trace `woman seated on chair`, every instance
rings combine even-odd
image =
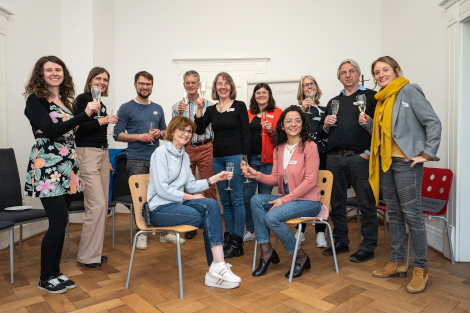
[[[151,157],[149,183],[147,196],[151,213],[152,223],[157,227],[188,225],[204,229],[204,239],[207,261],[210,267],[205,277],[205,285],[227,289],[237,288],[241,279],[230,270],[231,265],[224,262],[222,219],[219,206],[217,200],[206,198],[200,194],[189,194],[205,191],[211,185],[228,178],[228,173],[223,171],[207,179],[196,180],[191,171],[189,155],[185,153],[184,146],[188,145],[196,128],[196,124],[187,117],[177,116],[171,120],[164,137],[164,144],[155,150]]]
[[[298,106],[292,105],[282,113],[278,122],[273,140],[274,148],[273,168],[271,175],[266,175],[249,167],[245,173],[246,177],[255,179],[264,184],[279,187],[280,195],[274,195],[262,194],[253,196],[250,202],[255,230],[256,240],[261,246],[261,257],[259,267],[253,272],[253,276],[263,275],[272,261],[275,265],[280,261],[276,251],[272,249],[270,242],[270,229],[280,239],[289,255],[295,252],[296,237],[284,222],[293,218],[317,216],[321,209],[320,196],[320,190],[317,184],[317,177],[320,162],[316,144],[310,140],[310,127],[305,115]],[[299,247],[297,254],[293,277],[300,277],[305,269],[310,269],[310,260],[306,253]],[[284,275],[289,278],[290,270]]]

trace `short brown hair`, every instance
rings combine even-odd
[[[304,75],[299,82],[297,97],[297,98],[299,105],[302,105],[302,101],[305,100],[305,96],[303,90],[303,81],[307,78],[311,80],[315,83],[317,92],[314,98],[314,102],[317,104],[321,103],[319,101],[322,95],[322,92],[316,80],[313,76],[309,75]]]
[[[195,122],[188,118],[180,115],[176,115],[170,122],[166,129],[165,134],[163,140],[170,141],[172,140],[175,130],[179,128],[184,128],[188,126],[191,126],[193,134],[194,132],[195,134],[197,128]],[[191,143],[190,139],[186,145],[187,146]]]
[[[228,73],[224,72],[221,72],[217,74],[213,82],[212,91],[212,100],[219,100],[219,95],[218,97],[216,86],[219,76],[222,76],[224,80],[225,80],[230,83],[231,86],[230,99],[234,100],[236,98],[237,94],[236,87],[232,78]]]
[[[137,80],[142,76],[147,79],[151,81],[151,82],[153,86],[153,76],[149,73],[145,71],[142,71],[138,72],[135,76],[135,83],[137,83]]]
[[[403,72],[402,72],[401,68],[396,60],[389,56],[384,56],[379,58],[372,63],[371,70],[372,76],[377,87],[377,83],[375,80],[374,68],[375,66],[378,62],[382,62],[387,64],[390,65],[397,77],[397,78],[403,76]]]
[[[198,72],[194,70],[190,70],[186,72],[183,77],[183,80],[184,82],[187,76],[196,77],[198,82],[200,82],[200,76]]]
[[[109,83],[110,75],[108,71],[104,68],[100,67],[94,67],[89,73],[84,89],[84,92],[87,93],[91,92],[91,83],[92,79],[99,75],[103,73],[106,73],[108,77],[108,87],[105,92],[105,93],[102,94],[102,96],[108,96]]]

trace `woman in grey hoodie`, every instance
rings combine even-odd
[[[184,151],[184,146],[189,144],[193,133],[196,129],[195,123],[186,117],[178,115],[172,119],[167,128],[164,138],[164,144],[155,150],[151,157],[149,181],[147,199],[151,212],[152,223],[158,227],[189,225],[204,229],[204,239],[207,261],[210,267],[205,277],[205,285],[227,289],[238,287],[241,279],[230,270],[231,265],[224,261],[222,229],[222,219],[218,202],[214,199],[206,198],[200,194],[193,194],[206,190],[211,185],[228,178],[228,174],[225,170],[207,179],[196,180],[191,171],[189,155]]]

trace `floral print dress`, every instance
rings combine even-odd
[[[31,151],[25,185],[24,196],[39,197],[39,198],[73,194],[82,191],[83,188],[79,171],[75,143],[73,139],[73,134],[78,129],[78,125],[71,130],[64,134],[58,139],[43,138],[40,134],[44,133],[38,128],[35,132],[36,141]],[[45,105],[49,112],[49,117],[54,124],[66,122],[73,118],[72,112],[68,109],[60,107],[52,102],[49,102],[49,105]],[[33,124],[33,131],[35,129]]]

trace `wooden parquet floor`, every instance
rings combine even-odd
[[[440,254],[430,249],[428,257],[430,278],[425,293],[414,295],[407,293],[405,287],[411,277],[412,269],[408,271],[408,278],[379,279],[371,276],[371,271],[386,265],[391,247],[384,244],[383,226],[379,226],[379,245],[375,251],[375,258],[364,264],[357,264],[349,261],[349,253],[338,255],[339,273],[335,272],[332,258],[324,256],[321,249],[316,248],[314,229],[310,226],[303,246],[312,260],[312,268],[291,283],[283,276],[289,269],[291,258],[281,245],[278,249],[281,263],[271,266],[265,276],[257,277],[251,275],[254,241],[245,244],[243,257],[228,260],[233,266],[233,271],[243,279],[240,288],[229,290],[207,287],[203,284],[207,267],[203,245],[202,229],[193,240],[187,240],[182,249],[184,300],[179,299],[179,290],[177,268],[175,264],[176,246],[172,244],[163,244],[158,241],[159,235],[149,237],[147,250],[136,252],[129,290],[125,285],[131,250],[129,239],[129,215],[119,213],[116,218],[116,249],[112,250],[110,218],[107,226],[104,253],[109,259],[101,271],[87,271],[76,266],[76,257],[81,229],[79,224],[71,224],[70,259],[65,259],[65,247],[61,271],[77,283],[78,287],[60,295],[49,294],[37,288],[40,266],[40,245],[43,235],[39,235],[24,241],[22,258],[18,258],[18,244],[15,245],[15,285],[9,283],[9,249],[0,250],[0,312],[114,312],[322,312],[470,312],[470,263],[458,263],[454,265]],[[351,253],[357,251],[359,240],[355,222],[350,222]]]

